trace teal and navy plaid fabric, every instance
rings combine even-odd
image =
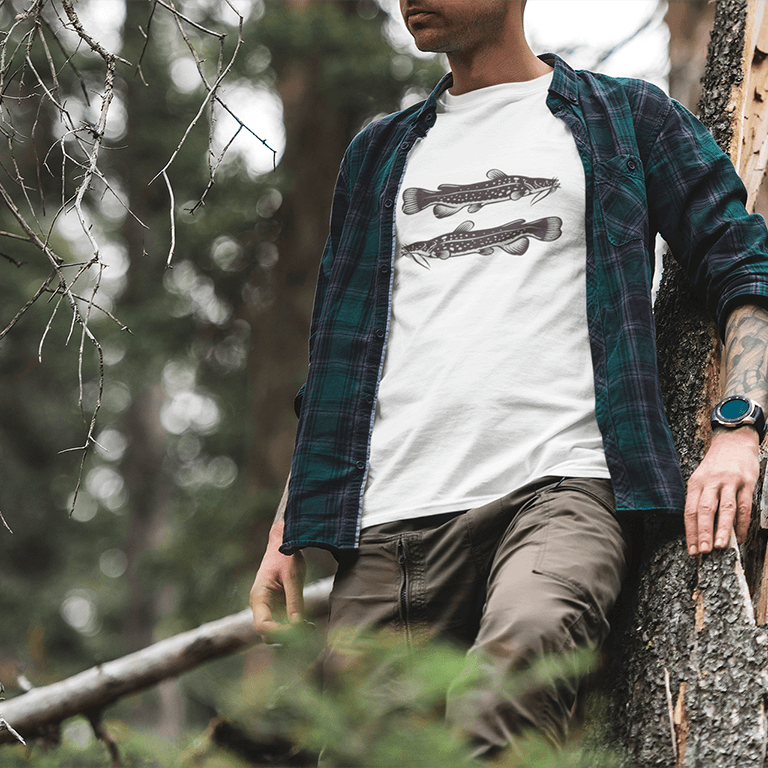
[[[686,110],[648,83],[573,70],[556,57],[548,57],[555,70],[547,102],[552,113],[566,122],[576,142],[586,175],[587,313],[594,368],[597,414],[619,511],[683,511],[684,486],[659,390],[651,298],[655,234],[660,231],[688,276],[695,291],[722,328],[732,307],[748,302],[768,305],[768,246],[763,218],[745,213],[745,192],[729,161],[698,121]],[[435,122],[437,94],[451,83],[448,74],[425,102],[370,124],[352,141],[342,164],[333,203],[329,238],[322,257],[311,329],[309,375],[296,400],[299,423],[291,476],[283,552],[311,545],[342,550],[356,547],[376,396],[390,320],[395,204],[409,149]]]

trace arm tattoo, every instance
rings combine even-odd
[[[287,505],[289,483],[290,481],[290,472],[284,489],[284,490],[277,508],[276,514],[273,523],[273,525],[278,523],[284,521],[285,513]]]
[[[757,401],[763,408],[768,408],[768,310],[752,305],[745,305],[735,309],[728,318],[726,326],[725,351],[724,349],[727,376],[724,396],[742,395]]]

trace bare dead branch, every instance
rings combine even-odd
[[[149,86],[143,74],[142,66],[143,60],[149,44],[151,26],[157,6],[157,0],[152,0],[152,4],[147,24],[146,32],[140,25],[139,30],[144,38],[144,42],[136,67],[136,72],[140,77],[142,82],[145,86]]]
[[[21,268],[24,264],[8,254],[4,253],[5,252],[0,252],[0,257],[6,260],[18,268]]]
[[[207,93],[195,116],[188,125],[178,145],[165,165],[153,178],[150,182],[150,184],[168,170],[175,159],[177,157],[190,133],[199,120],[208,104],[215,95],[216,90],[229,73],[233,65],[242,43],[242,34],[240,34],[236,47],[226,67],[218,76],[212,87]],[[240,30],[242,31],[242,18]]]
[[[7,237],[12,239],[16,239],[25,242],[30,242],[29,238],[18,234],[4,231],[0,230],[0,237]]]
[[[14,317],[6,327],[0,333],[0,340],[13,328],[20,319],[47,289],[51,282],[55,276],[53,272],[31,298],[27,301],[23,307],[19,309]]]
[[[116,324],[122,332],[124,331],[133,336],[131,329],[123,323],[108,310],[91,300],[83,297],[77,294],[72,294],[76,299],[83,302],[89,302],[92,307],[102,313]],[[45,287],[43,292],[55,295],[61,295],[62,293],[61,288],[53,289]],[[0,339],[5,332],[4,330],[2,335],[0,333]]]
[[[2,522],[3,526],[7,529],[9,533],[13,534],[12,530],[5,519],[1,511],[0,514],[0,522]]]
[[[88,720],[97,739],[104,742],[108,750],[112,761],[111,768],[122,768],[123,764],[120,755],[117,743],[105,727],[103,721],[103,709],[97,709],[85,713]]]
[[[0,340],[12,330],[35,303],[47,299],[52,305],[39,342],[39,359],[57,321],[69,322],[67,342],[79,331],[78,376],[81,409],[84,401],[85,346],[94,347],[98,360],[98,394],[86,427],[84,444],[72,450],[82,451],[73,506],[80,488],[85,461],[93,441],[104,385],[103,351],[90,326],[93,311],[102,312],[123,330],[129,330],[97,300],[104,266],[101,260],[103,236],[95,226],[91,198],[111,192],[130,216],[146,229],[104,171],[102,158],[105,151],[107,120],[115,97],[117,66],[130,63],[105,47],[81,22],[75,0],[30,0],[27,9],[15,16],[9,30],[0,31],[0,131],[7,140],[9,151],[1,167],[9,176],[0,180],[0,196],[19,225],[19,233],[0,232],[0,237],[29,243],[47,260],[52,272],[0,332]],[[215,175],[236,136],[245,130],[276,156],[276,151],[233,113],[219,93],[220,86],[231,73],[243,41],[243,17],[233,8],[239,20],[237,40],[230,55],[225,55],[225,33],[196,22],[181,11],[172,0],[156,0],[150,4],[145,44],[135,68],[145,81],[140,68],[150,39],[150,28],[158,5],[171,14],[198,66],[207,93],[165,166],[153,177],[163,176],[170,198],[170,245],[167,262],[172,262],[177,241],[173,180],[169,170],[196,124],[209,109],[208,183],[198,203],[202,205],[214,182]],[[55,235],[66,213],[77,219],[91,257],[75,264],[57,254]],[[202,62],[193,42],[199,33],[220,41],[215,77],[206,78]],[[101,78],[96,103],[77,61],[86,51],[98,55]],[[238,125],[221,151],[212,151],[218,109],[226,110]],[[46,174],[60,181],[60,198],[54,210],[47,214]],[[49,147],[41,147],[41,137],[52,116],[58,127]],[[29,170],[17,154],[22,145],[35,165]],[[89,109],[97,108],[95,117],[82,118],[78,111],[82,102]],[[12,250],[6,249],[0,258],[21,267]],[[68,88],[82,91],[83,99],[73,103]],[[63,78],[62,72],[73,72],[75,77]]]
[[[155,0],[155,2],[170,11],[177,20],[182,20],[204,33],[218,38],[223,41],[226,36],[224,33],[218,33],[212,30],[208,29],[181,13],[172,3],[168,4],[161,0]]]
[[[163,170],[163,177],[166,183],[170,198],[170,231],[171,239],[169,251],[167,258],[166,265],[170,266],[175,250],[176,237],[175,216],[175,198],[172,186],[167,173]]]
[[[118,659],[92,668],[58,683],[33,689],[4,703],[3,717],[29,739],[46,727],[63,721],[76,715],[102,709],[120,699],[155,685],[162,680],[179,675],[208,661],[242,651],[258,643],[250,608],[240,612],[161,641],[142,650]],[[309,617],[321,615],[326,611],[332,580],[328,578],[308,585],[304,592],[306,611]],[[10,733],[0,730],[0,744],[12,741]]]
[[[0,733],[7,732],[11,734],[17,741],[26,746],[26,742],[18,732],[0,715]]]
[[[92,38],[83,27],[78,17],[70,0],[61,0],[62,5],[68,18],[78,35],[94,52],[99,54],[105,61],[113,61],[118,60],[127,65],[132,66],[128,61],[107,51],[103,47],[100,43]]]

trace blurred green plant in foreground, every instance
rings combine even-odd
[[[582,678],[594,667],[594,652],[577,651],[544,658],[530,668],[511,677],[488,680],[479,658],[449,644],[436,642],[416,647],[407,647],[400,636],[387,632],[337,634],[329,640],[330,651],[325,651],[322,633],[298,626],[281,633],[275,651],[275,675],[272,695],[261,715],[271,729],[289,737],[300,749],[321,754],[321,766],[351,768],[452,768],[488,765],[472,757],[472,746],[460,732],[448,728],[443,719],[446,697],[460,698],[491,684],[502,697],[513,697],[533,687],[556,685],[558,680]],[[492,763],[500,768],[580,768],[616,765],[610,755],[586,754],[578,735],[565,748],[556,748],[538,734],[523,737]],[[320,668],[324,657],[326,677],[330,666],[332,679],[321,685]]]
[[[400,636],[390,632],[369,633],[352,631],[334,634],[327,643],[322,632],[307,623],[280,630],[269,647],[255,649],[264,663],[260,672],[241,684],[211,673],[207,687],[199,675],[194,687],[196,696],[208,695],[210,709],[218,714],[205,734],[188,733],[176,744],[165,743],[121,721],[106,722],[106,729],[118,745],[123,768],[245,768],[249,766],[315,766],[319,755],[321,768],[479,768],[490,765],[472,756],[473,746],[462,733],[444,724],[445,699],[467,697],[490,686],[502,697],[512,697],[534,687],[556,685],[559,680],[582,678],[594,668],[595,654],[586,650],[545,657],[530,668],[507,678],[488,678],[483,660],[452,645],[435,641],[409,648]],[[4,749],[2,765],[11,768],[106,768],[111,764],[104,744],[94,742],[84,719],[65,723],[63,744],[47,752],[36,745],[30,751],[19,746]],[[537,733],[522,737],[490,763],[495,768],[598,768],[618,765],[616,757],[584,747],[583,732],[577,731],[566,746],[558,749]],[[232,725],[250,746],[251,756],[268,744],[294,745],[259,762],[233,743],[226,744],[214,736],[214,723]]]

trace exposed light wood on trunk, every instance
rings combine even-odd
[[[635,611],[621,645],[620,682],[611,715],[615,739],[626,751],[623,765],[638,768],[665,766],[720,768],[751,768],[765,765],[766,739],[764,700],[768,691],[768,634],[759,624],[765,620],[767,593],[754,611],[752,602],[765,575],[753,566],[755,556],[762,561],[765,548],[757,523],[753,526],[744,564],[734,538],[726,550],[692,560],[686,553],[681,527],[662,523],[648,526],[644,556],[634,593]],[[764,171],[768,125],[765,114],[768,65],[765,55],[768,17],[763,0],[718,0],[699,113],[719,144],[729,154],[750,192],[749,205],[753,205]],[[720,395],[720,345],[716,328],[691,295],[686,278],[668,255],[656,309],[662,390],[686,479],[701,459],[709,441],[709,413]],[[676,699],[671,718],[674,737],[670,743],[669,700],[674,690]],[[759,577],[747,579],[754,570]]]

